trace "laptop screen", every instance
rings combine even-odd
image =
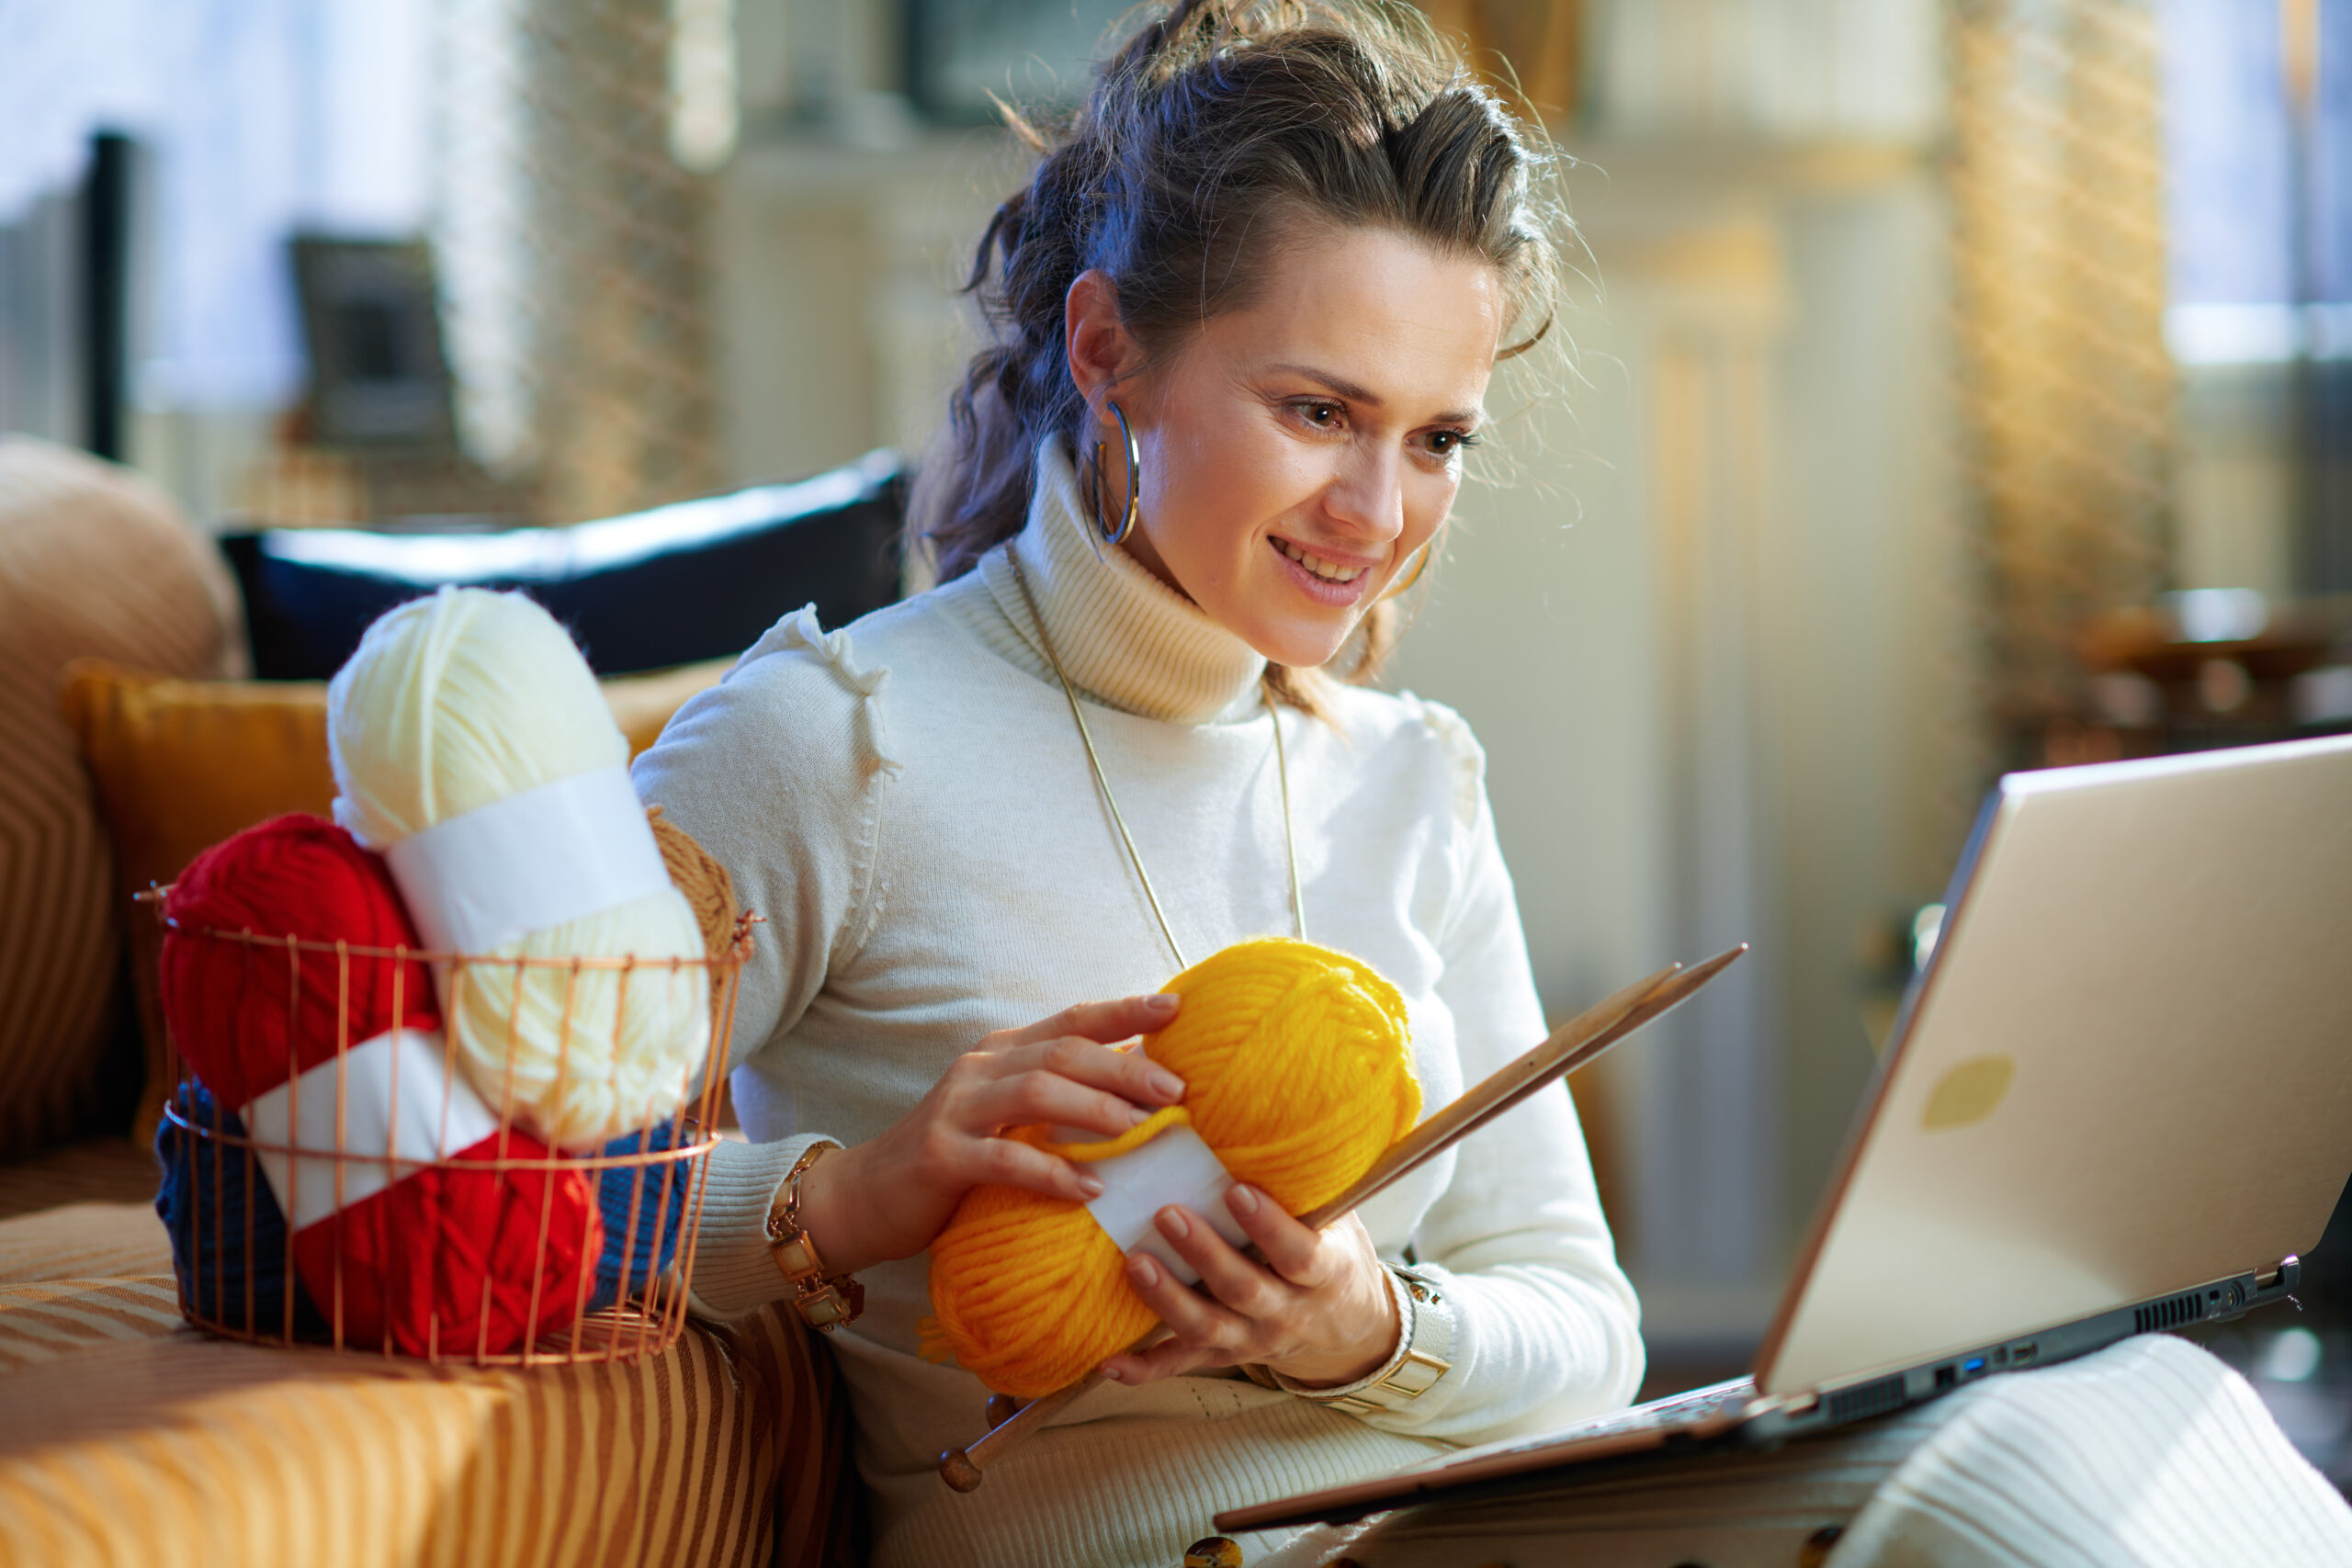
[[[1769,1393],[1802,1393],[2063,1324],[2234,1273],[2267,1268],[2316,1244],[2352,1166],[2352,736],[2008,776],[1989,801],[1958,874],[1939,943],[1914,988],[1758,1362],[1758,1385]]]

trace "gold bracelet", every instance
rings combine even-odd
[[[840,1145],[822,1140],[811,1145],[796,1163],[781,1185],[766,1221],[767,1242],[779,1269],[795,1291],[793,1303],[802,1319],[813,1327],[830,1329],[854,1321],[864,1311],[864,1287],[851,1276],[831,1274],[801,1220],[801,1185],[806,1172],[823,1156],[839,1150]]]
[[[1430,1280],[1409,1268],[1387,1265],[1392,1289],[1399,1292],[1406,1315],[1400,1326],[1400,1342],[1385,1365],[1359,1382],[1330,1390],[1303,1387],[1275,1373],[1277,1386],[1306,1400],[1360,1416],[1404,1411],[1451,1371],[1455,1325],[1451,1309]]]

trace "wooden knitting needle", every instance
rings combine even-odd
[[[1320,1229],[1346,1214],[1467,1135],[1674,1008],[1743,954],[1748,946],[1744,942],[1689,970],[1676,963],[1635,982],[1577,1015],[1537,1046],[1494,1073],[1405,1136],[1340,1196],[1298,1218],[1310,1228]],[[1006,1395],[988,1401],[992,1429],[970,1446],[944,1451],[938,1465],[943,1480],[953,1489],[967,1494],[979,1487],[985,1468],[1102,1380],[1099,1370],[1061,1389],[1013,1409]],[[1165,1326],[1156,1326],[1130,1348],[1129,1354],[1148,1348],[1170,1335]]]

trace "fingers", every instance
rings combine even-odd
[[[1154,1215],[1159,1235],[1202,1277],[1198,1288],[1184,1287],[1154,1256],[1138,1250],[1125,1262],[1128,1283],[1174,1336],[1170,1343],[1105,1362],[1105,1374],[1133,1383],[1203,1367],[1258,1361],[1314,1385],[1333,1387],[1363,1377],[1392,1351],[1400,1329],[1396,1302],[1368,1235],[1352,1214],[1319,1234],[1299,1224],[1255,1189],[1242,1189],[1241,1201],[1229,1204],[1257,1247],[1282,1249],[1299,1278],[1276,1273],[1229,1243],[1195,1213],[1172,1205]]]
[[[1133,1386],[1168,1377],[1180,1376],[1205,1366],[1231,1364],[1231,1356],[1188,1344],[1184,1340],[1170,1338],[1142,1351],[1115,1357],[1105,1362],[1102,1371],[1111,1380]]]
[[[990,1136],[1003,1128],[1037,1123],[1084,1130],[1114,1138],[1146,1120],[1150,1112],[1120,1093],[1095,1088],[1054,1071],[1039,1068],[998,1078],[977,1089],[968,1103],[969,1124],[975,1133]],[[1088,1050],[1102,1051],[1102,1046],[1088,1045]]]
[[[1073,1008],[1030,1030],[995,1035],[949,1066],[926,1100],[933,1117],[913,1150],[936,1184],[956,1190],[985,1183],[1011,1185],[1074,1201],[1090,1201],[1103,1190],[1100,1178],[1064,1158],[1000,1136],[1009,1127],[1041,1125],[1114,1139],[1145,1122],[1155,1110],[1181,1101],[1185,1087],[1181,1078],[1140,1055],[1115,1051],[1086,1032],[1124,1039],[1139,1023],[1156,1028],[1174,1014],[1176,998],[1137,998]],[[1039,1039],[1014,1040],[1046,1030],[1064,1030]]]
[[[1186,1089],[1181,1077],[1138,1053],[1111,1050],[1109,1043],[1159,1028],[1172,1019],[1180,1001],[1170,994],[1078,1005],[1026,1029],[995,1033],[958,1064],[965,1088],[959,1122],[985,1135],[1019,1124],[1047,1123],[1116,1137],[1140,1122],[1148,1111],[1180,1102]]]
[[[989,1048],[999,1050],[1046,1042],[1065,1034],[1107,1044],[1163,1028],[1175,1016],[1180,999],[1169,993],[1080,1004],[1023,1029],[1009,1031],[989,1037]]]
[[[1016,1187],[1075,1202],[1087,1202],[1101,1195],[1104,1187],[1100,1179],[1080,1166],[1023,1143],[1004,1138],[990,1137],[972,1140],[967,1185],[994,1184]]]
[[[1155,1109],[1181,1101],[1186,1089],[1182,1077],[1138,1053],[1122,1052],[1070,1034],[985,1056],[998,1077],[1007,1077],[1024,1073],[1047,1074],[1111,1093],[1135,1104]]]
[[[1154,1218],[1159,1233],[1201,1276],[1202,1287],[1234,1313],[1248,1318],[1269,1318],[1280,1312],[1293,1293],[1283,1281],[1239,1252],[1202,1218],[1179,1205],[1160,1209]],[[1171,1328],[1184,1333],[1186,1325],[1164,1317]]]
[[[1139,1251],[1128,1258],[1125,1276],[1137,1293],[1171,1333],[1174,1340],[1157,1348],[1166,1350],[1173,1344],[1201,1353],[1191,1365],[1238,1359],[1252,1339],[1250,1325],[1239,1314],[1180,1281],[1159,1259]],[[1192,1229],[1205,1233],[1208,1227],[1194,1220]]]
[[[1264,1257],[1266,1267],[1287,1282],[1306,1289],[1316,1289],[1329,1279],[1332,1269],[1322,1235],[1298,1221],[1249,1185],[1237,1183],[1225,1194],[1227,1208]]]

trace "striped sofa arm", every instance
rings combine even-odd
[[[211,1339],[180,1324],[172,1280],[153,1278],[27,1284],[0,1289],[0,1560],[60,1565],[234,1562],[260,1568],[313,1568],[322,1563],[536,1565],[646,1562],[809,1568],[853,1561],[857,1526],[843,1416],[830,1362],[798,1325],[769,1313],[725,1327],[696,1324],[669,1352],[628,1364],[480,1371],[307,1350],[274,1350]]]

